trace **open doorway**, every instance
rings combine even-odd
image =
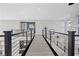
[[[26,30],[24,31],[29,30],[34,30],[34,34],[36,32],[35,23],[36,22],[22,22],[20,23],[21,25],[21,30]]]

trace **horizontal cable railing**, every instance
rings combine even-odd
[[[77,55],[75,54],[75,38],[77,36],[78,37],[79,35],[75,35],[75,31],[68,31],[68,34],[65,33],[56,32],[53,30],[50,29],[49,30],[46,27],[42,30],[42,35],[46,40],[50,46],[52,47],[53,50],[55,51],[55,55],[67,56],[68,55],[68,56],[74,56],[74,55]],[[79,49],[79,48],[78,48]],[[79,51],[79,50],[78,51]]]
[[[55,33],[64,35],[68,35],[69,34],[57,32],[53,32]]]
[[[53,34],[51,34],[51,42],[52,41],[51,45],[54,49],[54,44],[57,48],[56,47],[55,51],[58,47],[59,51],[57,51],[58,55],[68,55],[68,35],[63,33],[56,32]],[[51,33],[51,31],[49,32]]]
[[[4,35],[0,35],[0,37],[4,37]]]
[[[0,35],[0,56],[4,56],[5,51],[4,50],[4,35]]]
[[[33,30],[24,31],[20,30],[13,30],[9,31],[4,31],[4,35],[0,35],[0,55],[3,56],[1,55],[6,56],[18,56],[22,55],[29,44],[32,39],[34,38],[35,34],[33,31]]]
[[[22,35],[26,33],[27,32],[23,32],[20,30],[13,30],[12,33],[12,56],[15,56],[23,54],[19,52],[21,51],[20,46],[23,46],[19,43],[22,43],[19,41],[23,40],[23,41],[27,39],[24,37],[27,37]],[[24,44],[26,45],[25,42]]]

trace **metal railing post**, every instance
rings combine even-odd
[[[31,32],[31,40],[32,38],[32,30],[30,30]]]
[[[49,31],[50,35],[50,46],[51,44],[51,31]]]
[[[12,54],[12,39],[11,34],[12,36],[12,31],[4,31],[4,36],[5,44],[4,42],[5,46],[5,56],[11,56]]]
[[[22,33],[23,31],[23,37],[25,32],[23,28]]]
[[[42,37],[44,34],[43,29],[42,31]]]
[[[45,37],[47,40],[47,28],[45,26]]]
[[[75,46],[75,32],[77,31],[68,31],[68,56],[74,56],[74,52],[75,48],[74,50]]]
[[[27,35],[27,30],[26,33],[26,47],[27,45],[27,38],[28,40]]]

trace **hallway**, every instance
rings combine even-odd
[[[1,3],[0,6],[0,56],[79,56],[79,3],[72,3],[68,2],[70,3],[9,3],[11,4],[7,3]]]
[[[42,36],[40,35],[36,35],[28,50],[26,54],[26,56],[54,56],[54,55],[49,47]]]

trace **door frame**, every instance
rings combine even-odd
[[[35,23],[36,22],[20,22],[20,27],[22,31],[22,23],[28,24],[27,25],[27,31],[28,29],[30,24],[33,24],[34,28],[34,34],[36,32]]]

